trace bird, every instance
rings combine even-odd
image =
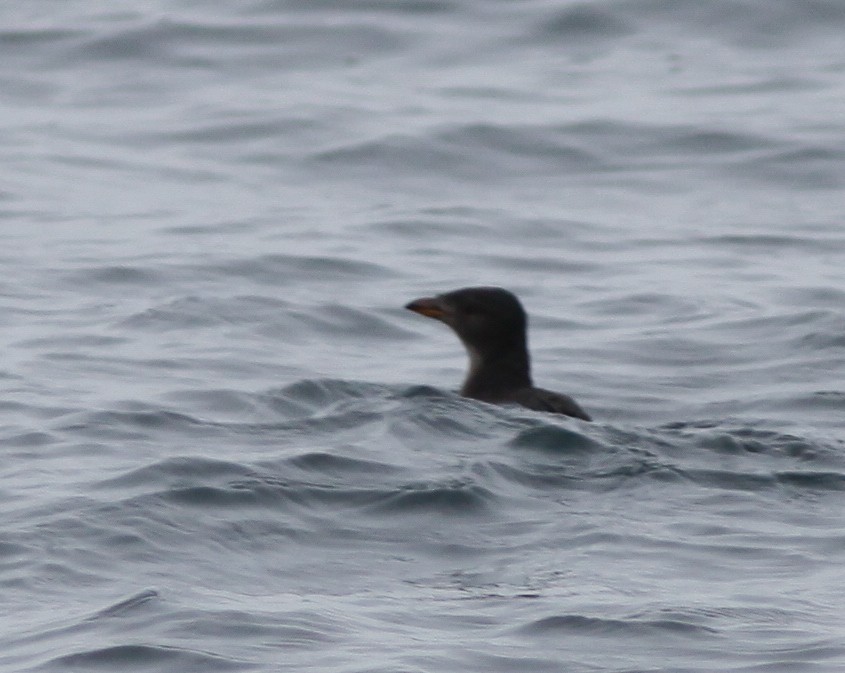
[[[559,414],[587,421],[593,420],[570,396],[535,387],[531,375],[530,358],[527,346],[527,315],[520,301],[512,292],[500,287],[468,287],[429,297],[418,298],[408,303],[406,309],[444,323],[454,331],[465,347],[469,357],[469,369],[460,391],[461,396],[495,404],[514,403],[533,410]]]

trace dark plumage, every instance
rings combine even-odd
[[[465,346],[470,358],[469,371],[461,389],[462,396],[493,403],[516,403],[533,410],[557,413],[589,421],[590,417],[571,397],[534,387],[530,372],[530,360],[527,348],[527,316],[517,297],[505,289],[492,287],[475,287],[457,290],[436,296],[417,299],[406,305],[407,309],[441,321],[453,329]]]

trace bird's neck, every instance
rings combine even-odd
[[[470,365],[468,373],[461,390],[461,394],[467,397],[493,402],[507,399],[512,392],[518,389],[531,386],[530,362],[526,344],[522,342],[507,347],[483,353],[466,346],[470,359]]]

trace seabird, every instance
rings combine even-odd
[[[507,290],[495,287],[470,287],[435,296],[416,299],[404,307],[425,316],[439,320],[452,328],[464,345],[469,355],[469,370],[460,392],[463,396],[491,403],[516,403],[533,410],[555,413],[590,421],[590,417],[571,397],[533,386],[530,370],[530,359],[527,347],[527,315],[518,298]]]

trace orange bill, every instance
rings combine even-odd
[[[405,306],[407,309],[428,317],[439,319],[443,318],[447,312],[441,300],[435,297],[427,297],[414,300]]]

